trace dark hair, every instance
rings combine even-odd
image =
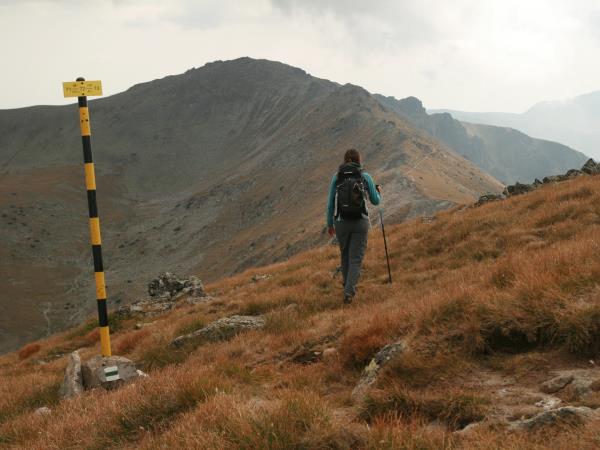
[[[351,148],[346,151],[344,155],[344,163],[350,163],[352,162],[360,165],[361,163],[361,158],[360,154],[357,149]]]

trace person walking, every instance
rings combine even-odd
[[[371,176],[362,169],[360,153],[355,149],[348,149],[344,155],[344,161],[331,181],[327,205],[327,220],[328,232],[330,237],[337,235],[341,256],[341,261],[344,289],[344,303],[348,304],[352,302],[356,293],[356,286],[360,277],[362,262],[366,250],[368,233],[370,225],[366,203],[366,196],[373,205],[378,205],[381,200],[381,186],[375,185]]]

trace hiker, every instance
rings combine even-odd
[[[372,205],[379,205],[381,198],[381,189],[380,185],[375,185],[371,176],[362,169],[360,153],[355,149],[350,149],[345,152],[343,163],[331,180],[327,209],[327,222],[329,237],[336,235],[340,247],[344,290],[344,303],[351,303],[356,293],[356,288],[360,275],[362,262],[366,249],[368,232],[370,225],[365,199],[367,194]]]

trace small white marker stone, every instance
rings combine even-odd
[[[121,379],[118,372],[118,367],[116,366],[112,366],[104,368],[104,372],[105,376],[107,382],[115,381]]]

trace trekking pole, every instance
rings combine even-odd
[[[388,252],[387,243],[384,225],[383,214],[383,210],[379,208],[379,212],[380,218],[382,231],[383,235],[384,245],[386,256],[388,275],[389,276],[388,281],[389,284],[392,284],[392,280],[391,273],[389,257]]]

